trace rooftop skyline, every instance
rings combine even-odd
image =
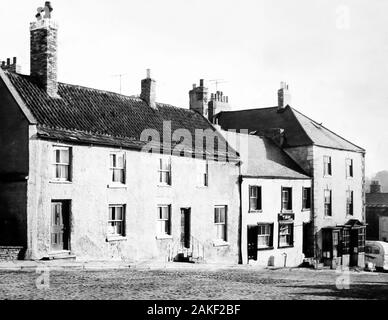
[[[128,95],[140,94],[140,80],[146,76],[146,69],[150,68],[157,83],[157,101],[188,108],[189,102],[188,91],[202,78],[206,80],[222,79],[217,88],[227,95],[234,110],[276,106],[280,81],[287,81],[292,95],[291,106],[357,145],[367,150],[366,172],[368,176],[387,168],[388,149],[386,143],[388,136],[385,121],[388,117],[388,109],[383,107],[388,101],[387,56],[388,50],[388,22],[385,17],[388,7],[388,2],[377,0],[366,2],[361,0],[343,1],[303,0],[290,2],[285,0],[267,1],[248,0],[238,1],[200,0],[184,1],[174,0],[116,1],[96,0],[54,0],[52,16],[59,24],[58,69],[58,81],[117,92],[120,91],[120,73],[122,93]],[[1,60],[16,56],[24,74],[29,74],[29,23],[35,20],[36,9],[44,4],[44,0],[3,0],[3,9],[0,13],[0,34],[2,41]],[[211,93],[216,90],[215,82],[206,81]]]

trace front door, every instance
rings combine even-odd
[[[248,226],[248,238],[248,260],[256,260],[257,262],[258,244],[258,228],[257,224],[256,226],[252,225],[254,226]]]
[[[69,201],[53,201],[51,207],[51,251],[58,251],[69,250],[69,234],[70,236],[69,230]]]
[[[181,209],[181,243],[184,248],[190,248],[191,242],[191,209],[189,208],[185,208]]]

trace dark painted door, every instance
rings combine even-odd
[[[258,226],[248,226],[248,259],[251,260],[257,260],[258,237]]]
[[[189,208],[183,208],[185,209],[181,209],[181,243],[184,248],[190,248],[191,242],[191,209]]]
[[[69,248],[69,203],[65,201],[56,201],[52,202],[51,215],[51,251],[57,251],[68,250]]]

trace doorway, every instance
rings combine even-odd
[[[256,225],[251,225],[253,226],[248,226],[248,241],[247,245],[248,247],[248,260],[253,260],[257,261],[258,251],[258,226]]]
[[[55,252],[62,251],[66,251],[70,249],[70,201],[52,201],[51,206],[51,251]]]
[[[184,248],[190,248],[191,244],[191,208],[182,208],[181,211],[181,243]]]

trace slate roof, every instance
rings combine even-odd
[[[229,143],[239,154],[242,162],[241,169],[241,175],[251,177],[273,178],[296,179],[311,179],[283,150],[274,143],[271,139],[249,134],[236,133],[223,131],[222,133]]]
[[[58,93],[60,98],[51,98],[33,82],[29,76],[22,75],[5,71],[5,74],[37,122],[38,134],[41,138],[126,147],[139,149],[147,143],[139,140],[144,129],[155,129],[163,140],[163,123],[170,120],[172,133],[177,129],[184,129],[189,131],[192,136],[193,146],[187,141],[183,142],[185,146],[190,148],[194,155],[195,129],[210,130],[223,141],[223,137],[219,134],[206,118],[196,112],[167,104],[157,103],[157,110],[153,109],[141,99],[133,96],[129,97],[115,93],[63,83],[58,83]],[[236,158],[236,153],[223,143],[217,143],[217,139],[215,139],[216,152],[206,150],[207,154],[220,158]],[[173,141],[172,148],[181,142]],[[168,148],[166,143],[164,148]]]
[[[369,207],[388,207],[388,193],[367,193],[366,196],[366,205]]]
[[[314,145],[344,150],[359,152],[365,152],[365,150],[357,146],[331,131],[315,121],[309,118],[290,106],[286,106],[284,110],[278,113],[278,107],[262,108],[237,111],[223,112],[217,115],[219,124],[224,130],[233,129],[247,129],[251,132],[275,128],[280,128],[284,129],[285,138],[284,147],[296,147],[301,146]]]

